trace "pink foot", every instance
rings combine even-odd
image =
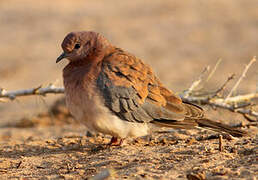
[[[109,143],[107,144],[110,146],[119,146],[123,143],[123,139],[120,139],[120,142],[117,137],[112,137]]]

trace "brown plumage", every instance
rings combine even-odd
[[[143,136],[149,133],[150,124],[160,126],[164,126],[174,128],[182,128],[189,129],[197,127],[207,128],[217,131],[223,131],[235,136],[241,136],[246,133],[226,125],[206,119],[201,108],[193,104],[185,103],[171,91],[164,87],[148,65],[144,64],[140,59],[125,51],[112,45],[107,39],[98,33],[86,31],[81,32],[73,32],[68,34],[63,41],[62,46],[64,53],[57,59],[57,63],[65,57],[70,61],[63,71],[66,100],[68,108],[77,121],[84,123],[90,130],[112,135],[112,144],[118,138]]]

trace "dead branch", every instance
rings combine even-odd
[[[184,96],[187,97],[198,87],[203,80],[204,76],[205,73],[209,71],[210,67],[208,65],[202,72],[197,80],[193,82],[191,86],[190,85],[189,89],[184,92]]]
[[[6,99],[14,100],[16,97],[23,96],[36,95],[40,95],[45,96],[47,94],[53,94],[64,93],[64,88],[60,87],[55,87],[54,85],[50,84],[49,86],[45,87],[45,88],[41,86],[34,88],[27,89],[21,90],[12,91],[8,91],[2,88],[1,90],[0,88],[0,102],[6,102]],[[3,99],[4,97],[5,99]]]
[[[222,137],[224,136],[220,135],[219,136],[219,151],[222,152],[223,150],[223,141]]]
[[[250,108],[247,108],[252,104],[251,100],[258,98],[258,92],[247,94],[242,95],[232,96],[233,93],[239,85],[243,78],[245,77],[248,70],[252,64],[256,61],[256,57],[254,57],[246,66],[241,76],[236,83],[229,93],[226,98],[217,96],[219,93],[224,90],[229,81],[233,79],[234,75],[231,75],[223,85],[217,90],[213,93],[205,93],[199,92],[190,93],[188,92],[192,92],[188,90],[183,93],[180,95],[183,100],[184,101],[192,103],[197,103],[205,105],[209,105],[213,107],[217,107],[225,109],[242,114],[243,114],[246,119],[247,115],[254,117],[258,120],[258,112],[255,111]],[[194,85],[195,90],[199,87],[197,87],[201,82],[202,78],[199,78],[198,80],[193,83],[191,87]],[[196,87],[196,82],[198,82],[197,86]]]
[[[181,97],[183,100],[184,101],[192,103],[196,103],[206,105],[208,105],[225,109],[242,114],[247,114],[254,117],[258,118],[258,112],[256,112],[250,109],[246,109],[233,104],[227,103],[230,102],[231,98],[233,99],[233,102],[237,102],[237,100],[242,101],[248,99],[245,97],[251,97],[247,100],[251,100],[255,97],[258,97],[258,93],[254,93],[256,94],[251,94],[243,95],[232,97],[225,102],[223,98],[216,98],[212,99],[209,97],[198,97],[190,96],[186,97],[182,96]],[[252,96],[253,98],[251,98]]]
[[[223,91],[226,87],[229,82],[234,79],[235,75],[236,74],[232,74],[232,75],[228,77],[224,84],[216,91],[215,92],[213,96],[214,97],[219,95],[219,93]]]
[[[256,60],[256,59],[255,55],[252,60],[251,58],[251,60],[246,66],[242,74],[234,86],[229,93],[225,99],[226,102],[228,98],[232,96],[233,92],[236,90],[240,83],[243,79],[245,76],[246,78],[246,74],[248,70],[251,66]]]
[[[208,76],[206,80],[206,82],[208,82],[214,74],[220,64],[222,60],[223,59],[219,59],[216,63],[213,69],[209,75]]]

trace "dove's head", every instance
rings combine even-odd
[[[67,35],[64,39],[61,46],[64,52],[57,58],[56,62],[58,62],[65,58],[67,58],[70,62],[77,61],[87,61],[99,59],[104,56],[106,48],[107,48],[112,45],[101,35],[98,33],[90,31],[83,31],[81,32],[72,32]]]

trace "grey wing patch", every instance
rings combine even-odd
[[[98,78],[97,83],[98,88],[101,92],[103,96],[105,104],[109,109],[112,112],[118,116],[122,119],[131,122],[137,122],[139,123],[150,122],[154,120],[159,120],[163,119],[168,120],[173,120],[180,121],[184,119],[186,115],[176,113],[168,110],[166,108],[153,104],[150,99],[147,98],[143,104],[139,104],[140,99],[136,91],[133,87],[125,87],[117,86],[113,85],[104,72],[101,72]]]
[[[149,122],[153,120],[153,118],[145,112],[145,111],[138,103],[140,99],[136,91],[133,87],[128,87],[116,86],[112,84],[112,83],[104,72],[101,72],[97,80],[97,86],[98,88],[102,93],[104,100],[105,104],[109,109],[112,112],[118,116],[122,119],[131,122],[138,122],[142,123],[145,122]]]
[[[185,116],[184,114],[181,114],[170,111],[163,107],[158,107],[154,104],[148,101],[151,101],[147,99],[143,105],[142,106],[142,107],[147,113],[149,115],[154,119],[152,120],[159,120],[163,119],[168,120],[173,120],[180,121],[184,120]]]

